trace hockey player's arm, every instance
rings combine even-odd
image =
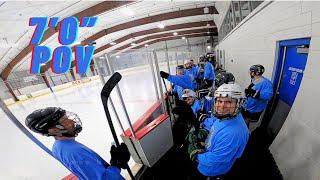
[[[166,79],[175,85],[177,85],[183,88],[184,89],[190,89],[190,85],[187,84],[182,81],[182,78],[175,75],[168,75],[170,76]]]
[[[112,166],[107,165],[109,164],[102,164],[89,154],[84,152],[77,154],[77,157],[72,158],[74,159],[73,168],[71,169],[74,169],[82,175],[82,177],[86,177],[86,179],[107,179],[124,180],[120,173],[121,171],[118,167]]]

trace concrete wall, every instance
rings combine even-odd
[[[286,121],[270,148],[285,179],[320,179],[320,122],[319,118],[320,114],[318,102],[320,102],[320,98],[318,94],[320,87],[318,83],[320,75],[320,70],[320,2],[307,2],[299,1],[284,2],[264,2],[257,7],[252,14],[245,18],[246,23],[241,23],[223,39],[215,49],[225,50],[225,57],[226,69],[232,71],[235,75],[236,81],[245,87],[249,84],[248,68],[253,64],[259,63],[265,66],[266,70],[265,76],[271,79],[274,65],[277,41],[307,37],[311,37],[311,41],[307,63],[300,89]]]

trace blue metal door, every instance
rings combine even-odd
[[[298,53],[297,51],[303,47],[287,47],[286,50],[285,62],[283,70],[282,78],[279,91],[279,99],[283,101],[290,106],[292,106],[300,86],[303,75],[303,74],[307,60],[308,54],[304,53]]]
[[[298,39],[292,40],[282,41],[278,43],[278,54],[279,54],[274,73],[274,77],[273,81],[275,93],[275,96],[271,105],[271,110],[272,114],[271,119],[268,125],[269,131],[274,139],[276,135],[277,135],[286,119],[290,111],[295,99],[299,89],[303,76],[307,60],[310,41],[310,38],[306,38],[302,39]]]

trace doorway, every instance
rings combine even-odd
[[[310,38],[303,38],[299,39],[280,41],[277,44],[277,52],[278,56],[275,64],[273,76],[273,80],[274,90],[275,94],[271,102],[270,107],[270,113],[269,122],[267,125],[267,130],[269,135],[272,140],[276,137],[285,121],[290,111],[300,87],[301,82],[303,78],[305,67],[307,61],[310,41]]]

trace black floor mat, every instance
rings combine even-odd
[[[269,140],[267,134],[262,128],[258,128],[250,134],[250,138],[246,148],[241,158],[237,160],[232,168],[229,173],[219,179],[227,180],[225,179],[255,179],[282,180],[283,178],[279,170],[273,157],[268,148],[269,146]],[[188,180],[196,180],[207,179],[199,174],[195,167],[189,159],[187,154],[185,154],[181,151],[177,150],[177,148],[173,148],[165,154],[166,155],[151,168],[147,168],[144,172],[139,178],[141,180],[175,179]]]

